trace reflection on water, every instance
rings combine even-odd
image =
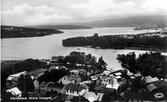
[[[74,47],[63,47],[62,44],[62,39],[69,38],[69,37],[86,36],[91,36],[95,33],[97,33],[100,35],[106,35],[125,34],[134,34],[146,32],[145,30],[139,31],[134,31],[132,27],[124,28],[99,28],[89,29],[69,30],[62,30],[65,32],[62,34],[60,34],[41,37],[19,38],[1,39],[2,52],[1,58],[3,60],[13,60],[31,58],[50,58],[51,56],[62,55],[66,55],[70,53],[72,51],[82,51],[86,53],[90,53],[98,57],[103,56],[104,60],[107,62],[108,66],[109,67],[113,69],[120,69],[121,67],[117,60],[116,61],[117,54],[123,54],[134,51],[138,54],[141,53],[142,53],[146,51],[136,50],[123,50],[103,49],[94,49],[90,48]]]

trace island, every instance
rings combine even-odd
[[[167,51],[167,33],[165,32],[154,32],[152,33],[145,33],[139,34],[133,35],[135,34],[116,35],[107,35],[99,36],[96,32],[93,36],[85,37],[76,37],[64,39],[62,42],[63,46],[67,47],[76,46],[86,47],[89,46],[93,48],[98,48],[107,49],[111,48],[112,49],[141,49],[161,51]]]
[[[38,37],[52,34],[56,34],[63,33],[62,31],[55,29],[44,29],[30,28],[22,27],[12,26],[8,26],[5,25],[1,26],[1,38],[12,38],[27,37]]]

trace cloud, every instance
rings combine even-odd
[[[151,14],[156,13],[167,13],[167,6],[164,4],[167,4],[166,0],[27,0],[25,1],[21,0],[17,0],[17,4],[16,2],[15,4],[16,0],[5,0],[7,1],[2,0],[2,5],[3,3],[2,10],[2,24],[19,25],[27,25],[48,24],[57,24],[61,23],[80,22],[89,21],[107,17],[119,17],[135,15]]]

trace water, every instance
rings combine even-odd
[[[133,30],[133,28],[131,27],[117,28],[111,27],[113,28],[101,28],[87,29],[67,30],[63,30],[64,32],[65,33],[52,35],[41,37],[19,38],[14,38],[2,39],[1,42],[1,59],[4,60],[17,60],[31,58],[36,58],[40,59],[45,58],[51,58],[51,56],[66,55],[67,55],[72,51],[79,51],[87,53],[90,53],[96,56],[97,57],[103,56],[104,59],[107,63],[109,68],[111,68],[115,70],[120,69],[121,69],[120,63],[116,60],[117,55],[120,54],[125,54],[133,51],[138,54],[146,52],[147,51],[137,50],[124,50],[104,49],[95,49],[91,48],[75,47],[63,47],[62,44],[62,39],[69,38],[69,37],[86,36],[91,36],[95,33],[97,33],[100,35],[106,35],[125,34],[130,34],[145,33],[146,31],[147,30],[137,31]]]

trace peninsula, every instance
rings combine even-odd
[[[167,33],[165,32],[155,32],[151,33],[144,33],[135,35],[131,34],[121,35],[109,35],[99,36],[96,32],[93,36],[85,37],[76,37],[64,39],[62,42],[63,46],[67,47],[74,46],[83,46],[81,47],[89,46],[93,48],[97,48],[108,49],[110,48],[115,49],[135,49],[152,50],[165,51],[167,50],[166,46],[167,38]]]
[[[56,34],[63,33],[62,31],[55,29],[43,29],[29,28],[23,27],[9,26],[1,26],[1,38],[12,38],[27,37],[38,37],[52,34]]]

